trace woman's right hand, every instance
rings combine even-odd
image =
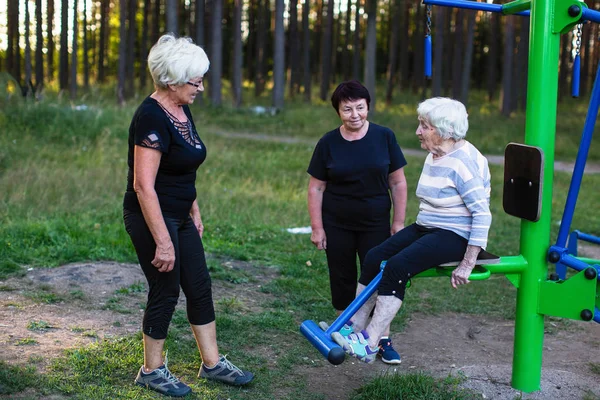
[[[325,232],[323,228],[312,229],[311,240],[311,242],[316,246],[318,250],[325,250],[327,247],[327,241]]]
[[[167,244],[163,245],[157,245],[156,249],[155,256],[151,263],[157,268],[159,272],[170,272],[174,268],[175,258],[174,246],[171,241]]]

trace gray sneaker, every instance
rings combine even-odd
[[[164,395],[175,397],[181,397],[185,396],[191,392],[191,388],[183,383],[177,378],[171,374],[165,364],[157,369],[149,373],[145,373],[142,366],[135,380],[136,385],[148,388]]]
[[[226,356],[221,356],[217,365],[212,368],[208,368],[203,362],[198,377],[218,381],[232,385],[244,385],[249,383],[253,380],[254,376],[251,372],[244,371],[233,365],[230,361],[226,359]]]

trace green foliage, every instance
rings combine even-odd
[[[355,395],[350,398],[354,400],[437,400],[471,400],[480,399],[481,395],[471,391],[459,388],[458,384],[461,380],[454,377],[449,377],[442,380],[434,378],[422,372],[402,375],[384,374],[376,378],[368,384],[357,390]]]
[[[55,328],[45,321],[41,320],[37,321],[30,321],[27,325],[27,329],[33,331],[46,332],[48,329]]]
[[[23,391],[26,389],[39,389],[43,388],[45,379],[43,375],[36,373],[35,369],[29,366],[23,367],[19,367],[8,365],[4,360],[0,360],[0,395],[9,395]]]

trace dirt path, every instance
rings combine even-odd
[[[277,136],[255,133],[238,133],[219,131],[214,131],[213,133],[219,136],[230,138],[272,142],[281,143],[298,143],[312,146],[316,145],[316,141],[311,139]],[[554,170],[558,171],[573,173],[574,162],[555,161],[554,166]],[[504,165],[504,156],[500,155],[485,155],[485,156],[490,164],[499,165]],[[600,173],[600,163],[586,163],[585,172],[587,174],[596,174]],[[426,151],[414,149],[402,149],[404,154],[423,158],[427,155]]]
[[[26,277],[0,282],[4,287],[13,289],[0,292],[0,340],[1,358],[9,363],[22,364],[30,362],[42,370],[65,349],[82,346],[101,339],[132,334],[139,330],[145,294],[144,278],[137,264],[105,263],[78,263],[51,269],[37,269],[29,271]],[[323,394],[328,399],[347,399],[353,390],[362,386],[379,373],[424,371],[442,377],[460,373],[468,378],[463,386],[475,389],[488,399],[514,400],[521,394],[510,387],[514,322],[460,314],[415,315],[404,332],[392,336],[403,356],[403,364],[392,368],[378,361],[372,365],[366,365],[349,358],[340,366],[332,366],[315,351],[305,357],[305,364],[295,372],[308,377],[310,391]],[[544,361],[541,391],[522,397],[528,399],[591,399],[600,399],[600,377],[592,372],[592,363],[600,364],[600,324],[567,321],[549,325],[544,344]],[[260,292],[260,286],[277,275],[275,270],[235,261],[222,261],[226,267],[244,270],[256,277],[258,283],[249,282],[236,285],[236,295],[248,312],[259,311],[269,295]],[[230,297],[230,283],[214,280],[215,303]],[[42,303],[40,299],[58,301],[53,304]],[[38,330],[32,330],[32,324],[37,324]]]

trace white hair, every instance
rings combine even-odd
[[[187,37],[177,38],[171,32],[160,37],[157,42],[151,49],[148,56],[148,66],[155,85],[160,88],[165,88],[169,85],[183,85],[191,79],[201,77],[207,72],[210,64],[207,56],[203,49],[193,43],[192,39]]]
[[[417,111],[419,118],[424,119],[434,127],[442,139],[452,139],[458,141],[466,136],[468,129],[468,115],[465,107],[461,102],[449,98],[435,97],[424,101],[419,104]]]

